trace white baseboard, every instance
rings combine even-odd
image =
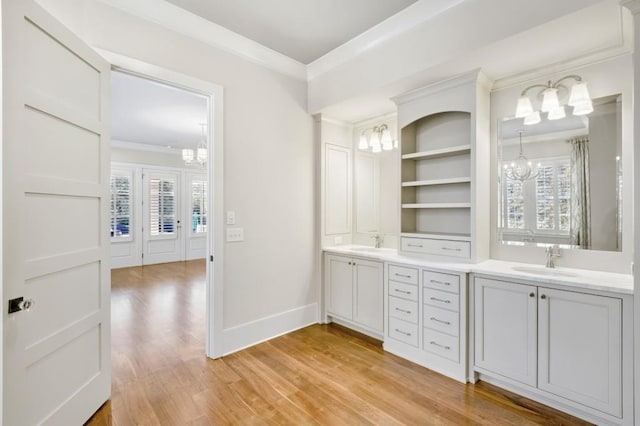
[[[223,330],[223,356],[246,348],[296,330],[319,322],[317,302],[308,305],[300,307],[227,329]]]

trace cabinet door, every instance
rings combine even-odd
[[[346,319],[353,319],[353,275],[352,258],[332,255],[326,255],[325,260],[325,275],[327,295],[327,311],[328,313],[337,315]]]
[[[354,291],[355,295],[354,314],[354,320],[363,325],[371,329],[381,332],[383,331],[383,263],[356,259],[354,268]]]
[[[616,416],[621,416],[621,392],[622,386],[621,367],[622,357],[621,348],[622,320],[621,299],[543,288],[539,288],[539,365],[538,388]]]
[[[536,386],[537,336],[536,324],[537,320],[537,287],[476,277],[475,282],[475,365],[479,367],[531,386]]]

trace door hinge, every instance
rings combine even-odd
[[[212,255],[210,255],[210,261],[213,262],[214,260],[214,256]]]
[[[142,252],[141,257],[144,258],[144,253],[143,254]]]

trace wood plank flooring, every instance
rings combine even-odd
[[[464,385],[383,351],[380,342],[335,325],[314,325],[217,360],[208,360],[204,355],[205,329],[205,265],[202,260],[114,270],[112,274],[112,362],[113,374],[112,397],[89,421],[89,425],[209,425],[214,424],[369,425],[571,425],[588,424],[575,418],[487,384]]]

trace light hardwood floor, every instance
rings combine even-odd
[[[204,285],[205,264],[202,260],[116,270],[112,271],[112,359],[113,375],[112,398],[89,420],[88,425],[112,425],[309,424],[354,425],[366,424],[449,425],[572,425],[587,423],[487,384],[464,385],[383,351],[380,342],[335,325],[314,325],[217,360],[208,360],[204,355],[205,290]]]

